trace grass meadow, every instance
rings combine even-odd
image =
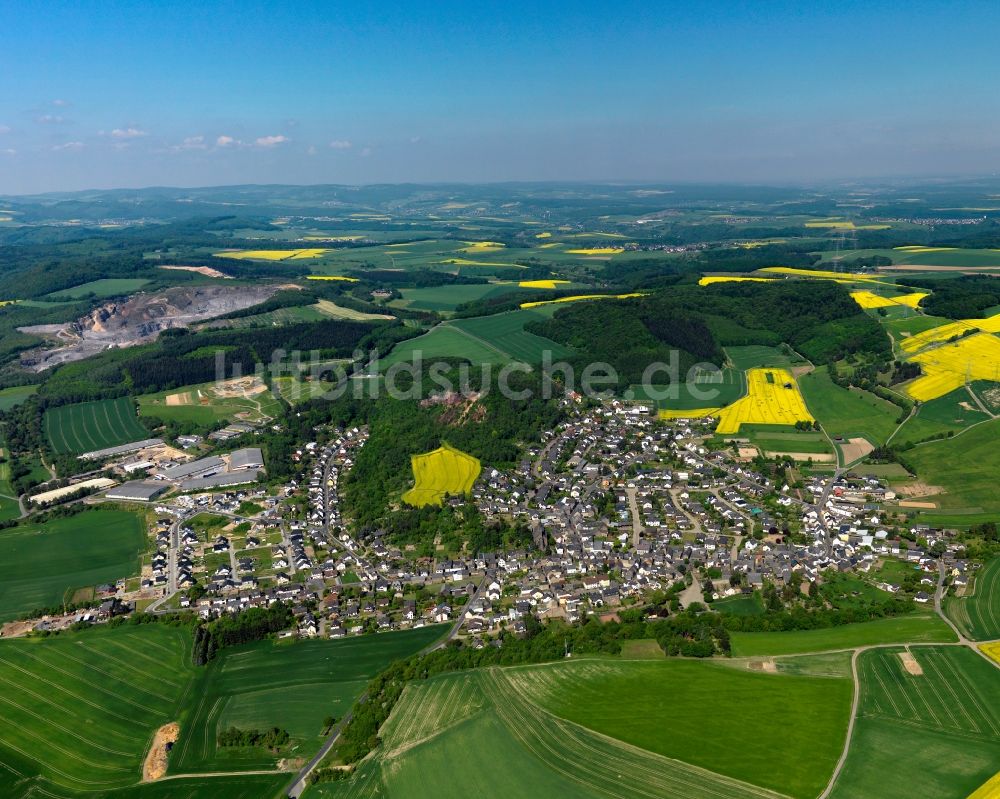
[[[49,294],[46,298],[59,301],[77,299],[93,295],[97,298],[119,296],[136,292],[150,280],[139,278],[103,278]]]
[[[145,524],[136,513],[104,509],[87,511],[73,516],[53,519],[43,524],[26,524],[0,531],[0,621],[9,621],[36,609],[60,604],[75,590],[138,574],[140,553],[145,550],[147,542]]]
[[[57,407],[46,410],[43,420],[43,430],[53,452],[60,454],[68,453],[79,454],[148,438],[151,434],[137,419],[134,401],[127,396],[114,399],[100,400]]]
[[[954,633],[940,618],[932,614],[912,614],[902,616],[823,629],[780,632],[748,633],[736,632],[731,635],[732,652],[734,656],[758,656],[781,655],[845,649],[876,644],[887,644],[906,641],[931,643],[955,641]]]
[[[811,412],[831,436],[841,436],[845,438],[863,437],[876,446],[884,443],[896,428],[900,410],[897,406],[870,393],[857,389],[846,389],[838,386],[830,379],[828,370],[825,366],[800,377],[799,385]]]

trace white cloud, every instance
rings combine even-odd
[[[82,149],[84,146],[83,142],[77,141],[71,141],[51,147],[53,151],[74,151]]]
[[[203,150],[207,148],[204,136],[196,136],[186,137],[180,145],[176,145],[170,149],[177,150]]]
[[[216,146],[221,148],[236,146],[240,144],[235,138],[225,135],[219,135],[216,140]]]
[[[353,146],[351,141],[347,140],[334,140],[329,143],[329,145],[331,148],[340,150],[349,149]]]
[[[307,150],[307,154],[310,156],[314,156],[317,154],[317,150],[315,146],[314,145],[310,145]]]
[[[68,107],[70,104],[68,100],[58,98],[51,101],[51,105],[58,107]]]
[[[119,140],[126,139],[131,139],[141,137],[148,134],[144,131],[134,127],[129,127],[123,129],[117,128],[112,130],[110,134],[111,137]]]
[[[7,148],[5,149],[0,151],[1,152],[6,155],[15,155],[17,152],[17,150],[12,148]]]
[[[255,144],[259,147],[268,148],[289,142],[290,140],[283,135],[271,135],[257,138]]]
[[[371,155],[372,154],[372,150],[370,147],[366,147],[361,150],[360,155],[362,157],[367,157]]]
[[[9,133],[11,132],[11,128],[9,126],[0,124],[0,135]]]
[[[36,122],[40,124],[61,124],[66,121],[64,117],[57,115],[45,114],[36,118]]]

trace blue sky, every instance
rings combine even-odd
[[[1000,5],[994,2],[635,2],[306,2],[5,2],[0,4],[0,193],[159,185],[262,183],[551,180],[680,180],[781,182],[877,176],[994,173],[1000,165],[1000,51],[995,44]]]

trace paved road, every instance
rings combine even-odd
[[[632,544],[634,548],[638,546],[643,528],[643,526],[640,520],[639,510],[637,502],[637,489],[634,487],[626,487],[626,493],[632,517],[633,537]]]

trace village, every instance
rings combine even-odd
[[[641,603],[654,592],[676,591],[681,608],[753,594],[766,586],[808,588],[830,572],[866,575],[881,590],[929,603],[939,579],[939,559],[947,567],[950,583],[960,590],[969,580],[961,550],[945,535],[920,526],[900,527],[885,506],[895,494],[862,470],[808,477],[797,474],[790,463],[780,474],[758,472],[744,447],[710,448],[711,420],[658,421],[646,408],[618,400],[587,406],[567,397],[565,421],[531,449],[513,471],[485,467],[470,496],[447,498],[452,506],[473,502],[486,523],[500,519],[528,526],[534,547],[500,552],[442,552],[434,558],[419,558],[377,529],[357,539],[342,515],[338,486],[369,437],[365,428],[325,431],[321,441],[307,442],[296,454],[305,467],[303,480],[268,489],[257,484],[264,464],[259,448],[158,468],[155,479],[124,484],[107,492],[108,499],[157,502],[154,549],[139,579],[99,588],[100,606],[37,621],[34,630],[58,630],[76,623],[99,622],[137,609],[153,613],[189,610],[205,618],[285,601],[294,606],[297,628],[286,634],[336,638],[449,622],[478,645],[504,630],[523,632],[526,616],[575,622],[589,615],[615,619],[616,610]],[[908,565],[920,578],[905,585],[875,578],[876,567],[888,558]],[[186,491],[161,500],[170,479]]]

